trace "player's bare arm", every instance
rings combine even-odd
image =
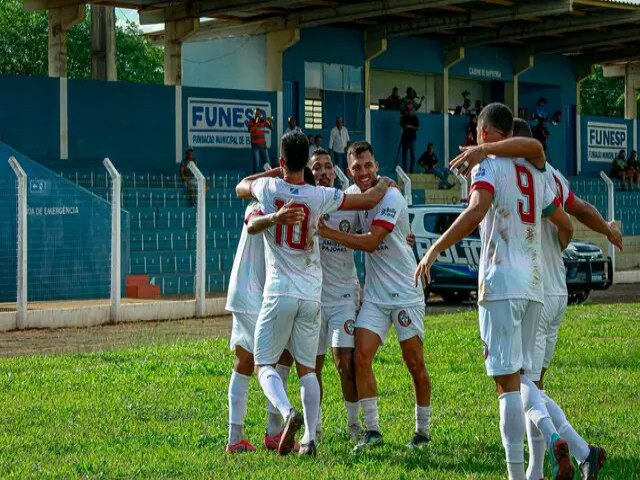
[[[574,197],[573,201],[565,206],[565,210],[583,224],[592,230],[606,236],[609,241],[621,250],[623,249],[623,243],[621,231],[614,222],[606,222],[598,210],[594,206],[578,197]]]
[[[387,177],[380,177],[375,186],[369,188],[366,192],[358,194],[345,194],[345,198],[340,210],[369,210],[376,206],[383,198],[389,188],[396,184],[393,181]]]
[[[279,167],[263,172],[256,173],[245,178],[239,182],[235,189],[238,198],[252,198],[251,190],[251,186],[252,182],[260,178],[267,177],[282,177],[283,173],[282,168]]]
[[[461,153],[450,162],[450,169],[457,169],[460,174],[465,175],[469,175],[473,167],[480,163],[490,155],[494,155],[500,157],[520,157],[524,158],[538,169],[543,169],[546,164],[546,159],[542,145],[539,141],[533,138],[521,137],[512,137],[507,139],[475,146],[460,146]]]
[[[355,234],[347,233],[327,227],[322,218],[319,223],[317,234],[323,237],[333,240],[343,245],[348,248],[356,250],[362,250],[373,253],[389,233],[388,229],[374,225],[369,232],[361,234]]]
[[[440,253],[471,234],[478,226],[485,216],[490,207],[493,197],[492,193],[484,189],[479,189],[473,191],[469,200],[469,205],[442,236],[434,243],[419,263],[414,273],[414,286],[417,286],[419,278],[425,278],[427,283],[430,283],[430,269]]]
[[[261,232],[277,224],[282,225],[292,225],[302,223],[304,220],[305,214],[303,209],[299,207],[292,207],[293,200],[291,200],[276,212],[266,215],[252,215],[249,219],[247,225],[247,232],[253,235]]]
[[[569,244],[573,236],[573,226],[569,216],[567,214],[562,208],[557,208],[546,218],[550,221],[558,228],[558,238],[563,251]]]

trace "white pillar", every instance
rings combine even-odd
[[[115,168],[109,159],[105,157],[103,164],[107,170],[112,180],[111,225],[111,286],[110,291],[111,307],[110,318],[111,322],[116,323],[119,321],[119,314],[121,295],[121,195],[121,175]]]
[[[28,278],[27,247],[28,243],[27,233],[27,177],[24,171],[15,157],[11,156],[8,161],[16,176],[17,188],[17,263],[16,276],[17,280],[16,315],[16,329],[23,329],[27,326]]]

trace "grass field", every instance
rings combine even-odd
[[[409,377],[402,364],[395,337],[390,338],[373,365],[379,382],[381,426],[387,443],[385,447],[354,458],[344,427],[344,416],[335,369],[329,363],[325,368],[324,438],[316,460],[292,456],[280,458],[261,449],[253,454],[231,456],[224,453],[227,424],[227,383],[232,361],[226,340],[188,341],[138,346],[104,353],[17,357],[0,360],[0,409],[1,433],[0,478],[179,478],[362,478],[505,479],[504,456],[498,429],[497,398],[490,379],[485,376],[475,314],[471,312],[427,318],[425,350],[434,390],[432,405],[432,444],[423,452],[410,452],[405,449],[413,428],[413,396]],[[575,427],[591,442],[607,447],[610,459],[600,479],[640,479],[640,304],[616,304],[569,308],[554,364],[548,378],[547,391],[564,408]],[[266,419],[265,400],[256,382],[252,381],[246,431],[250,440],[261,445]],[[298,386],[293,374],[290,385],[291,396],[299,406]]]

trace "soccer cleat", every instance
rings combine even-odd
[[[355,453],[379,446],[382,446],[384,443],[382,435],[377,431],[370,430],[366,430],[363,434],[358,443],[354,448],[353,451]]]
[[[604,449],[599,447],[589,445],[589,454],[586,460],[579,465],[581,480],[597,480],[598,474],[606,460],[606,453]]]
[[[555,480],[573,480],[574,476],[574,468],[569,453],[569,448],[567,442],[556,433],[554,433],[550,442],[549,453],[552,466],[552,478]]]
[[[428,435],[426,436],[416,432],[413,437],[411,441],[407,444],[407,448],[412,449],[410,450],[417,449],[421,449],[427,445],[431,441],[431,437]]]
[[[281,455],[288,455],[295,447],[295,435],[302,426],[304,422],[303,415],[295,409],[292,408],[286,420],[285,424],[278,447],[278,453]]]
[[[357,423],[348,426],[350,436],[352,440],[357,442],[361,437],[363,433],[363,427],[361,423]]]
[[[250,443],[246,438],[240,441],[233,444],[227,445],[225,449],[227,453],[235,453],[252,452],[256,450],[256,447]]]
[[[265,433],[264,443],[265,449],[272,451],[276,451],[278,448],[282,434],[282,432],[278,433],[278,434],[271,436]],[[294,451],[298,451],[300,447],[300,443],[296,442],[294,444]]]
[[[301,456],[316,456],[316,445],[314,441],[310,441],[309,443],[305,444],[301,444],[298,453]]]

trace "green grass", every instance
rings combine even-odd
[[[498,402],[491,380],[485,375],[475,313],[427,317],[425,351],[433,383],[432,420],[433,443],[424,451],[415,453],[405,449],[413,427],[413,396],[409,375],[404,369],[395,337],[390,338],[373,365],[378,378],[381,426],[387,443],[383,448],[354,458],[345,431],[344,408],[340,399],[337,375],[332,365],[325,366],[324,439],[315,460],[292,456],[280,458],[260,448],[255,454],[230,456],[223,453],[227,427],[227,384],[232,362],[226,339],[137,346],[128,349],[89,354],[18,357],[0,360],[0,478],[203,478],[362,478],[505,479],[504,455],[498,428]],[[576,429],[589,441],[607,447],[610,459],[600,479],[640,479],[640,303],[569,308],[547,385],[547,392],[563,407]],[[246,430],[249,439],[261,446],[266,420],[265,399],[256,382],[252,380]],[[290,385],[291,396],[299,406],[298,387],[293,374]]]

